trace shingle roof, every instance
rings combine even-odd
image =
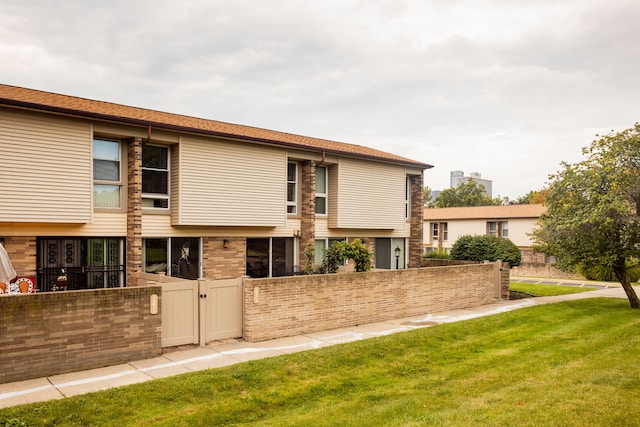
[[[154,127],[192,133],[234,138],[335,154],[339,154],[403,164],[424,169],[432,168],[431,165],[389,153],[363,146],[304,136],[247,126],[134,107],[18,87],[0,84],[0,105],[6,105],[59,113],[82,117]]]
[[[485,206],[469,207],[435,208],[424,208],[424,221],[439,220],[476,219],[498,219],[521,218],[539,218],[542,213],[546,210],[546,207],[540,204],[530,204],[526,205]]]

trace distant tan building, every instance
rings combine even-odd
[[[424,208],[424,247],[425,253],[438,250],[448,252],[461,235],[493,235],[508,238],[522,250],[523,262],[544,262],[544,254],[534,253],[531,249],[532,242],[529,234],[533,231],[540,216],[546,209],[542,204],[525,205],[488,206],[470,207],[438,208]]]

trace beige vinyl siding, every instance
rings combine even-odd
[[[143,238],[164,237],[221,237],[225,238],[230,237],[294,237],[294,230],[300,230],[300,220],[288,220],[286,227],[269,228],[261,227],[213,227],[199,226],[181,227],[172,225],[170,216],[166,215],[150,215],[145,214],[142,218],[142,232]]]
[[[329,228],[352,228],[357,229],[400,230],[404,231],[405,225],[405,191],[406,175],[405,168],[382,163],[342,158],[337,166],[331,167],[329,189]]]
[[[182,139],[179,148],[179,177],[177,201],[178,205],[172,218],[174,225],[239,226],[262,226],[267,227],[286,226],[286,176],[287,158],[284,150],[257,145],[186,137]]]
[[[85,223],[91,222],[92,209],[91,205],[92,191],[91,162],[91,127],[86,123],[59,118],[50,118],[35,114],[0,109],[0,213],[0,221],[19,222]]]
[[[86,224],[44,223],[23,223],[19,222],[11,223],[0,223],[0,237],[5,236],[16,236],[41,237],[54,236],[77,237],[119,237],[126,236],[127,228],[127,222],[126,213],[118,212],[95,212],[92,224]]]

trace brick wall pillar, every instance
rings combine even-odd
[[[36,237],[30,237],[12,236],[10,237],[5,237],[4,246],[9,256],[12,265],[19,276],[36,276]]]
[[[424,187],[423,174],[410,176],[410,189],[411,193],[410,198],[411,202],[410,223],[409,251],[408,264],[408,268],[416,268],[420,267],[423,253],[423,238],[424,216],[424,203],[423,199],[424,195]]]
[[[127,242],[126,246],[127,264],[126,268],[127,286],[138,286],[137,273],[142,271],[142,138],[133,138],[128,145],[128,170],[127,205]]]
[[[301,174],[301,198],[300,202],[301,224],[299,243],[298,256],[300,268],[304,270],[306,263],[304,253],[309,244],[314,244],[315,240],[315,208],[316,176],[315,172],[316,168],[315,162],[311,161],[305,161],[300,164]]]
[[[238,278],[246,275],[246,266],[245,262],[246,256],[246,239],[237,237],[231,238],[211,237],[203,238],[203,274],[204,278],[209,280],[232,279]]]

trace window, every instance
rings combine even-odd
[[[145,272],[152,273],[160,273],[164,272],[174,277],[194,280],[200,278],[200,238],[183,238],[176,237],[172,238],[156,238],[144,239],[143,248],[143,263]]]
[[[487,234],[491,236],[497,236],[505,238],[509,237],[508,236],[508,221],[493,221],[491,222],[487,222]]]
[[[164,147],[145,145],[142,151],[142,207],[165,209],[169,208],[169,173],[168,148]]]
[[[94,183],[93,187],[94,207],[99,208],[121,208],[121,153],[120,142],[100,139],[94,139],[93,144],[93,177]]]
[[[489,222],[487,223],[488,235],[493,236],[497,236],[497,222]]]
[[[324,166],[316,166],[316,188],[315,209],[315,213],[319,215],[327,215],[327,168]]]
[[[170,246],[171,252],[170,256],[171,262],[171,267],[170,272],[171,276],[194,280],[200,278],[200,238],[179,238],[175,237],[170,239]]]
[[[297,214],[297,164],[289,162],[287,169],[287,214]]]
[[[436,241],[440,240],[440,238],[444,241],[448,241],[448,223],[446,222],[443,222],[439,223],[432,223],[432,241]]]
[[[152,239],[144,239],[143,252],[144,250],[143,257],[144,271],[148,273],[168,273],[168,238],[154,238]]]
[[[406,176],[405,189],[405,219],[410,219],[410,188],[411,190],[410,183],[410,178]]]
[[[254,278],[269,277],[275,277],[291,275],[296,272],[295,260],[295,244],[293,238],[248,238],[246,249],[246,270],[247,275]]]

